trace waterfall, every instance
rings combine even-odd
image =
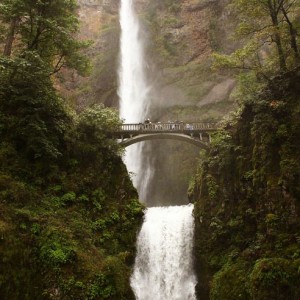
[[[192,213],[193,209],[193,204],[183,206],[159,207],[148,208],[145,214],[145,218],[137,243],[137,256],[136,258],[134,272],[131,278],[131,285],[133,289],[137,300],[196,300],[195,292],[196,278],[193,269],[192,253],[194,228],[194,221]]]
[[[193,205],[186,206],[160,207],[148,208],[145,213],[145,220],[137,241],[137,255],[134,268],[134,272],[131,278],[131,286],[138,300],[196,300],[195,291],[196,279],[192,266],[192,255],[194,224],[192,213]],[[134,11],[133,0],[121,0],[120,11],[121,39],[121,48],[119,76],[120,117],[127,123],[136,123],[143,122],[147,116],[151,89],[146,81],[144,52],[139,23]],[[145,201],[148,183],[152,175],[152,169],[149,163],[149,157],[142,158],[144,144],[140,143],[127,148],[125,162],[129,171],[136,174],[133,181],[138,190],[140,198]]]
[[[134,11],[133,0],[121,0],[120,13],[121,39],[120,47],[121,49],[120,53],[119,86],[118,92],[120,100],[120,116],[127,123],[136,123],[143,122],[147,117],[149,102],[149,94],[151,89],[146,80],[145,71],[145,64],[143,44],[141,38],[141,32],[139,22]],[[133,179],[134,184],[138,190],[141,199],[144,199],[148,180],[151,176],[151,168],[142,168],[143,161],[142,156],[143,143],[140,143],[127,148],[124,160],[129,171],[134,174]]]

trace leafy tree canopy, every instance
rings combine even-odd
[[[6,27],[7,34],[4,38],[5,45],[3,54],[6,56],[22,56],[25,51],[33,51],[37,53],[51,69],[51,73],[56,73],[63,67],[70,67],[75,69],[81,74],[86,74],[89,70],[90,66],[86,57],[81,54],[81,50],[87,47],[91,43],[84,41],[77,41],[75,35],[79,27],[79,22],[76,16],[76,1],[72,0],[4,0],[0,6],[0,20]]]
[[[79,140],[78,144],[81,144],[81,153],[90,153],[94,155],[102,154],[107,156],[109,152],[116,153],[120,153],[121,149],[115,140],[111,139],[109,136],[109,131],[118,129],[121,124],[121,121],[118,115],[118,113],[116,109],[106,107],[102,104],[97,104],[92,107],[88,108],[80,114],[76,128],[77,139]]]
[[[89,42],[81,42],[76,39],[76,34],[79,28],[79,23],[76,13],[77,6],[75,0],[3,0],[0,5],[0,38],[4,47],[0,60],[0,129],[1,141],[12,146],[20,156],[27,160],[47,166],[59,160],[64,154],[66,143],[66,134],[73,125],[73,120],[66,106],[53,85],[52,75],[64,67],[76,69],[82,76],[89,71],[89,63],[82,50],[88,46]]]
[[[2,142],[6,141],[12,143],[19,152],[29,160],[41,159],[46,161],[58,158],[61,154],[61,149],[63,142],[64,133],[70,125],[71,119],[62,100],[57,94],[50,79],[49,74],[44,62],[36,52],[23,52],[23,57],[12,58],[0,57],[0,79],[1,83],[0,88],[0,134],[2,138]]]
[[[268,78],[276,73],[292,69],[299,64],[300,60],[299,51],[299,34],[300,26],[298,18],[300,11],[300,5],[298,1],[290,0],[234,0],[231,5],[231,8],[238,18],[238,25],[236,31],[235,38],[239,39],[243,41],[243,46],[230,55],[214,54],[215,62],[214,66],[217,68],[227,68],[243,70],[252,70],[260,77]]]

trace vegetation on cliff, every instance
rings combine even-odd
[[[272,80],[273,85],[253,96],[253,101],[245,102],[234,123],[227,125],[228,129],[214,136],[212,151],[204,156],[194,181],[191,185],[190,196],[194,197],[195,205],[196,235],[196,255],[199,284],[199,294],[211,299],[297,299],[299,295],[300,239],[299,234],[300,164],[299,159],[300,121],[299,91],[300,75],[299,69]]]
[[[80,74],[88,71],[89,63],[80,51],[88,45],[73,38],[79,23],[74,15],[76,8],[74,1],[17,1],[7,0],[0,4],[1,25],[3,30],[3,53],[0,57],[0,257],[0,299],[134,299],[129,285],[130,267],[134,258],[136,234],[142,218],[142,207],[120,156],[120,150],[116,142],[107,138],[105,131],[121,124],[116,111],[98,105],[87,109],[79,115],[72,112],[54,88],[54,73],[65,67],[75,67]]]
[[[224,130],[215,134],[210,152],[202,155],[198,171],[190,187],[190,196],[195,202],[196,240],[195,252],[198,276],[198,293],[201,299],[254,299],[258,300],[277,299],[298,299],[300,295],[300,226],[300,143],[300,70],[298,57],[299,37],[293,33],[299,31],[297,20],[297,3],[293,1],[249,1],[237,0],[232,3],[242,21],[237,34],[243,33],[247,45],[231,55],[216,55],[216,65],[227,68],[238,68],[243,71],[239,75],[239,88],[240,106],[230,119],[224,122]],[[279,23],[273,22],[277,18]]]

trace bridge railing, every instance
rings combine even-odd
[[[207,130],[213,130],[218,128],[217,123],[210,123],[196,122],[188,123],[178,122],[180,123],[172,122],[163,123],[159,122],[155,122],[157,123],[150,123],[128,124],[122,124],[119,128],[119,132],[138,131],[136,132],[145,131],[181,131],[188,130],[192,131]]]

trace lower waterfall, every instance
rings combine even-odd
[[[137,244],[137,254],[133,274],[131,278],[131,285],[137,300],[196,300],[195,290],[195,286],[197,282],[193,269],[193,259],[192,254],[194,234],[193,204],[183,206],[155,207],[146,209],[145,214],[145,219],[138,237]]]

